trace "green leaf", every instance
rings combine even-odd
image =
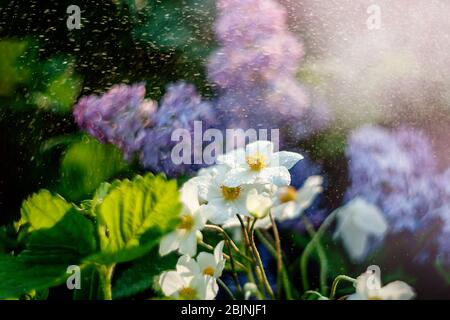
[[[127,179],[115,184],[101,204],[96,207],[101,253],[92,257],[93,261],[106,264],[129,261],[137,258],[149,252],[159,241],[162,235],[172,230],[176,225],[181,207],[176,182],[167,180],[162,176],[156,176],[149,174],[144,177],[138,176],[131,181]]]
[[[167,270],[175,269],[178,257],[177,255],[173,254],[162,257],[159,254],[157,249],[153,249],[152,252],[137,260],[133,261],[129,268],[124,271],[117,279],[113,287],[113,298],[116,299],[125,298],[142,292],[150,288],[154,285],[156,276]]]
[[[0,96],[7,96],[14,95],[14,91],[15,87],[21,84],[25,84],[28,80],[31,74],[30,70],[19,65],[19,59],[27,48],[27,42],[14,40],[2,40],[0,43],[0,50],[2,57],[0,60]]]
[[[21,210],[21,225],[25,223],[29,223],[31,227],[30,230],[37,230],[43,228],[49,228],[55,225],[72,207],[71,205],[58,195],[54,195],[46,190],[41,190],[23,202]]]
[[[47,265],[64,264],[66,265],[79,264],[83,258],[95,252],[97,248],[94,226],[90,220],[74,209],[70,209],[52,228],[40,229],[31,233],[26,243],[26,249],[21,252],[19,256],[26,262],[30,264],[38,264]]]
[[[66,113],[70,111],[77,98],[81,86],[81,82],[78,78],[74,76],[72,71],[68,69],[61,74],[52,79],[45,92],[36,92],[33,97],[35,104],[42,109],[49,110],[59,113]]]
[[[57,265],[53,266],[49,265],[29,265],[21,258],[8,255],[0,255],[0,299],[4,299],[17,298],[34,290],[41,290],[64,283],[67,278],[66,270],[67,266],[65,265]]]
[[[44,81],[41,82],[41,86],[37,85],[34,88],[32,98],[33,103],[37,105],[41,109],[47,110],[62,114],[69,112],[74,104],[81,88],[81,79],[74,73],[75,65],[75,61],[67,56],[54,56],[44,62],[40,67],[38,72]]]
[[[123,159],[122,155],[114,146],[101,144],[96,139],[85,139],[74,144],[68,149],[63,158],[61,166],[61,184],[59,189],[64,196],[74,201],[85,198],[96,190],[102,182],[110,179],[115,175],[126,168],[127,164]]]

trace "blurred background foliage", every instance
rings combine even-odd
[[[100,183],[129,173],[129,166],[114,147],[104,145],[79,134],[71,115],[72,106],[81,95],[103,92],[113,84],[146,81],[147,95],[157,100],[163,94],[167,83],[182,79],[194,83],[204,96],[211,96],[212,89],[205,79],[203,66],[206,58],[215,45],[212,29],[214,18],[215,3],[211,0],[115,1],[40,1],[0,0],[0,152],[2,159],[0,166],[0,224],[4,224],[18,217],[19,207],[25,197],[41,188],[46,188],[60,193],[69,200],[78,201],[92,194]],[[69,31],[66,25],[67,7],[73,4],[81,7],[82,28]]]

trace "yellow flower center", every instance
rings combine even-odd
[[[208,267],[204,269],[203,272],[204,275],[214,276],[214,268],[210,267]]]
[[[249,156],[246,157],[246,161],[250,169],[254,171],[259,171],[266,167],[267,165],[266,160],[267,160],[265,156],[262,154],[257,152],[256,154]]]
[[[223,198],[227,200],[232,201],[238,198],[240,194],[241,190],[241,187],[231,187],[221,186],[221,190],[222,192]]]
[[[295,201],[297,197],[297,192],[295,188],[290,186],[286,188],[286,189],[282,194],[281,192],[279,199],[281,203],[286,203],[291,201]]]
[[[179,295],[180,299],[185,300],[194,300],[196,297],[197,293],[195,289],[190,287],[185,287],[179,290]]]
[[[182,229],[186,230],[190,230],[193,228],[194,224],[194,220],[192,216],[193,215],[185,214],[181,216],[181,222],[179,228]]]

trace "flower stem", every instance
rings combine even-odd
[[[259,252],[257,249],[256,244],[254,240],[254,227],[251,234],[250,235],[250,241],[254,255],[259,266],[264,286],[269,295],[271,299],[275,299],[275,296],[268,280]]]
[[[216,231],[222,234],[223,235],[225,240],[228,241],[231,246],[239,255],[241,257],[249,261],[251,261],[250,257],[249,259],[245,254],[243,254],[236,244],[229,235],[224,229],[220,227],[215,225],[208,224],[204,226],[206,227],[204,228]]]
[[[303,294],[304,295],[300,298],[304,300],[310,295],[315,295],[320,298],[323,299],[328,299],[328,298],[324,296],[320,293],[316,291],[312,290],[308,290]]]
[[[226,284],[219,278],[217,280],[218,283],[224,290],[229,296],[232,300],[236,300],[236,299],[233,294],[232,292]]]
[[[275,241],[276,256],[277,264],[277,299],[281,299],[282,276],[283,268],[283,264],[281,250],[281,242],[277,226],[272,214],[270,212],[269,215],[272,225],[272,229]]]
[[[285,262],[282,259],[282,279],[284,290],[286,297],[287,300],[291,300],[293,299],[293,295],[291,290],[291,286]],[[271,255],[275,258],[277,257],[276,249],[274,248],[272,244],[260,231],[261,230],[255,230],[256,234],[259,240],[267,249]]]
[[[267,287],[267,284],[270,289],[270,285],[268,285],[264,279],[263,274],[265,275],[264,269],[260,267],[262,267],[262,263],[257,250],[255,250],[256,246],[255,247],[254,242],[249,235],[248,230],[249,232],[248,227],[246,227],[245,223],[240,215],[238,213],[237,218],[239,219],[242,229],[242,231],[247,248],[249,249],[252,254],[253,260],[253,265],[257,265],[255,269],[257,279],[260,286],[260,292],[264,292]],[[268,290],[270,296],[271,289],[269,292]],[[251,221],[247,221],[249,225],[249,223]],[[251,274],[251,269],[250,272]],[[273,296],[273,291],[272,294]]]
[[[316,249],[319,261],[320,267],[320,286],[322,294],[327,295],[328,288],[327,285],[328,263],[326,253],[319,239],[317,242],[317,247]],[[305,225],[307,231],[313,239],[316,233],[316,232],[312,224],[307,217],[303,216],[302,220]],[[305,274],[307,277],[307,266],[305,266]]]
[[[338,211],[334,211],[325,219],[319,228],[305,248],[301,256],[300,262],[300,266],[302,275],[302,282],[304,291],[310,290],[309,289],[308,276],[307,272],[308,260],[311,254],[318,244],[320,244],[320,239],[324,233],[332,223]]]
[[[115,264],[111,264],[113,265],[99,265],[98,267],[99,277],[102,293],[103,291],[103,298],[106,300],[112,300],[112,278],[114,270]]]
[[[232,269],[232,275],[237,289],[239,293],[242,293],[242,289],[237,275],[234,258],[232,252],[231,248],[230,241],[226,240],[225,242],[227,246],[229,253],[230,260],[230,264]]]
[[[340,281],[346,281],[350,282],[354,284],[356,281],[356,279],[350,277],[345,275],[339,275],[334,279],[331,290],[330,299],[331,300],[335,299],[335,297],[338,285]]]
[[[218,232],[222,234],[229,242],[235,251],[239,253],[240,251],[239,249],[232,239],[224,229],[218,226],[209,224],[206,224],[205,227],[207,229],[213,230]]]

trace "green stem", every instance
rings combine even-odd
[[[99,273],[99,277],[101,288],[103,294],[103,298],[106,300],[112,300],[112,278],[115,266],[115,264],[111,264],[113,265],[99,265],[98,268]]]
[[[230,243],[227,239],[225,243],[226,243],[229,252],[230,260],[230,266],[231,264],[233,278],[236,285],[237,289],[239,293],[242,293],[242,289],[237,275],[234,258],[232,252]]]
[[[275,241],[276,256],[277,266],[277,299],[281,299],[282,276],[283,268],[283,264],[281,250],[281,242],[277,226],[272,214],[270,212],[269,215],[272,225],[272,229]]]
[[[338,285],[340,281],[347,281],[353,283],[353,284],[356,283],[356,279],[350,277],[345,275],[339,275],[334,279],[331,290],[330,299],[331,300],[335,299],[335,297]]]
[[[253,229],[251,234],[250,235],[250,242],[252,249],[260,270],[264,286],[269,295],[271,299],[275,299],[275,296],[268,280],[259,252],[257,249],[256,244],[254,240],[254,229]]]
[[[322,299],[328,299],[328,298],[324,296],[320,293],[316,291],[312,290],[307,290],[300,299],[304,300],[310,295],[315,295]]]
[[[232,239],[224,229],[218,226],[214,225],[206,224],[205,227],[207,229],[213,230],[218,232],[222,234],[230,243],[233,248],[236,252],[240,253],[240,251],[239,249]]]
[[[326,253],[319,239],[318,241],[317,239],[317,247],[316,249],[320,267],[320,286],[322,294],[327,295],[328,288],[327,284],[328,264]],[[311,237],[313,239],[316,233],[314,229],[314,227],[307,217],[306,218],[305,216],[301,218],[305,225],[307,231]],[[305,272],[307,273],[307,269],[305,269],[306,271]]]
[[[236,300],[236,299],[233,294],[231,290],[229,288],[222,280],[218,278],[217,281],[218,283],[224,290],[229,296],[232,300]]]
[[[257,250],[255,252],[254,248],[254,244],[249,235],[248,232],[249,231],[244,222],[241,216],[238,213],[237,217],[240,222],[244,239],[245,242],[248,249],[250,249],[250,253],[252,254],[253,259],[252,263],[257,266],[255,267],[256,277],[258,279],[258,283],[260,287],[261,288],[257,291],[264,292],[267,285],[264,280],[263,273],[265,274],[263,268],[261,271],[261,267],[257,265],[262,266],[262,261],[260,265],[259,263],[260,259],[260,257],[258,262],[258,260],[257,254],[259,257],[259,254]],[[251,222],[247,220],[248,224]],[[250,269],[250,273],[252,272]]]
[[[293,295],[291,290],[291,286],[286,266],[286,264],[282,259],[282,279],[284,290],[286,297],[287,300],[291,300],[293,299]],[[259,241],[264,245],[273,258],[277,259],[277,253],[271,242],[259,231],[261,230],[256,230],[255,232],[257,236]]]
[[[305,248],[301,256],[300,262],[300,266],[302,275],[302,279],[303,289],[305,291],[309,290],[308,276],[307,272],[308,260],[311,254],[318,244],[320,244],[320,239],[324,233],[332,223],[338,211],[334,211],[325,219],[319,228]],[[319,258],[320,260],[320,255]]]

